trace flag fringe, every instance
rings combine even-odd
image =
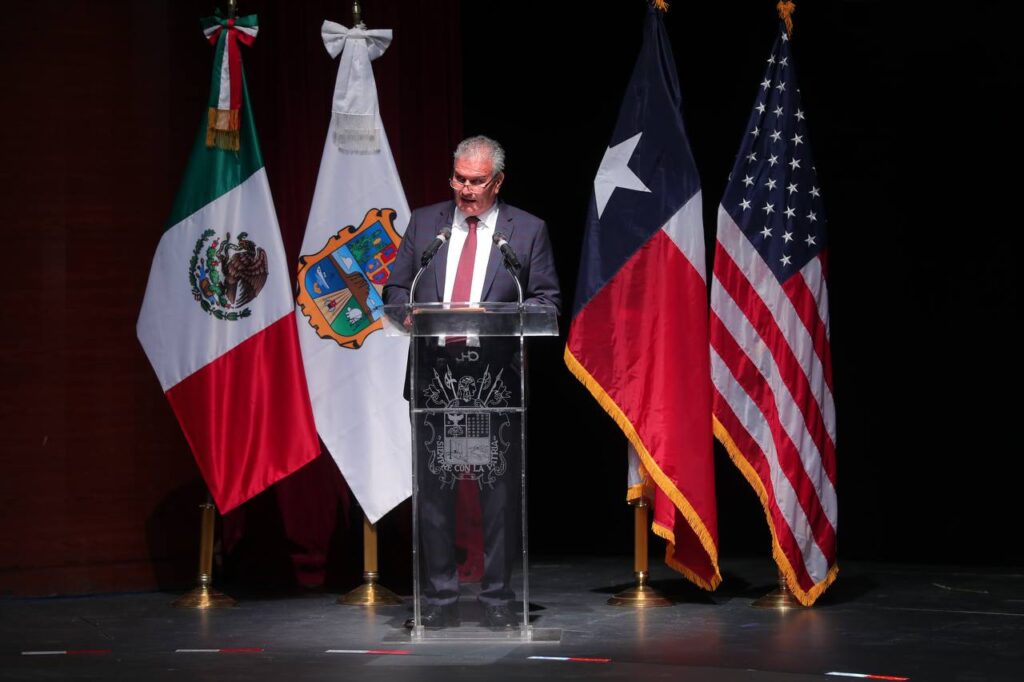
[[[651,524],[653,532],[668,542],[665,563],[705,590],[715,590],[722,580],[719,568],[717,548],[703,521],[686,498],[663,472],[648,451],[631,423],[621,409],[603,388],[572,354],[567,345],[564,352],[564,360],[569,370],[585,387],[615,422],[633,445],[641,461],[653,480],[684,517],[708,555],[714,570],[714,575],[710,581],[699,576],[674,559],[675,537],[671,530],[656,523]],[[627,495],[639,486],[631,486]]]
[[[650,487],[645,481],[628,487],[626,495],[626,501],[632,503],[644,497],[650,499],[651,495]]]
[[[652,5],[655,9],[659,10],[664,13],[667,13],[669,6],[668,2],[665,0],[652,0]]]
[[[240,110],[235,109],[231,110],[218,109],[214,107],[209,107],[206,138],[206,146],[210,148],[214,147],[238,152],[240,148]]]
[[[674,534],[671,530],[658,523],[652,523],[652,531],[667,542],[664,560],[667,566],[680,573],[696,585],[708,591],[713,591],[721,584],[722,579],[715,561],[716,574],[710,583],[680,562],[675,557],[675,539]]]
[[[803,590],[800,586],[794,570],[778,540],[772,519],[767,491],[757,473],[735,443],[725,426],[715,417],[713,417],[713,428],[715,436],[725,448],[730,458],[754,490],[762,505],[772,537],[772,555],[790,590],[803,606],[812,606],[820,596],[836,579],[839,568],[838,563],[833,563],[825,578],[808,590]]]
[[[637,459],[637,474],[640,482],[627,486],[626,500],[629,504],[636,501],[643,497],[651,501],[654,496],[654,485],[650,475],[642,463]]]
[[[712,585],[680,562],[675,557],[675,537],[672,530],[656,522],[652,522],[652,531],[668,543],[665,554],[665,563],[672,568],[686,577],[692,582],[707,590],[713,590],[719,584],[720,580]],[[649,473],[644,466],[640,463],[642,482],[628,487],[627,492],[627,502],[634,502],[643,497],[651,500],[654,495],[653,482]]]

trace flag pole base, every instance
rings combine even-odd
[[[378,542],[377,527],[364,515],[363,521],[364,561],[364,569],[363,574],[364,584],[337,599],[337,604],[366,606],[383,605],[394,605],[403,603],[401,598],[393,592],[377,583],[379,577],[377,556],[378,552]]]
[[[649,503],[642,493],[638,498],[630,502],[634,509],[634,574],[636,578],[636,585],[615,595],[608,600],[608,605],[642,608],[670,606],[671,602],[647,584],[649,573],[647,536],[648,530],[648,517]]]
[[[233,607],[237,605],[237,601],[231,597],[206,585],[200,585],[172,602],[172,606],[180,608],[208,609]]]
[[[196,587],[172,602],[172,606],[180,608],[206,609],[232,607],[237,605],[237,601],[231,597],[211,587],[214,549],[215,519],[216,510],[209,492],[206,501],[200,505],[201,513],[201,524],[198,574]]]
[[[784,577],[780,572],[779,577],[779,584],[778,588],[755,600],[751,604],[752,608],[774,609],[779,611],[783,611],[800,608],[805,608],[796,598],[789,589],[785,581]]]
[[[341,596],[337,599],[337,603],[347,605],[373,606],[378,605],[395,605],[403,603],[403,599],[387,588],[377,584],[378,573],[374,572],[364,572],[364,584]]]
[[[628,606],[636,608],[662,607],[671,605],[671,601],[664,597],[653,588],[646,584],[647,574],[643,571],[636,572],[637,584],[609,598],[607,604],[615,606]]]

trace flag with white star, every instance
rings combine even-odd
[[[633,452],[631,475],[642,483],[627,487],[627,497],[653,496],[653,531],[667,541],[666,562],[696,584],[710,591],[722,581],[718,567],[709,358],[707,289],[700,184],[681,117],[681,95],[673,56],[660,11],[649,9],[643,44],[623,101],[614,133],[595,177],[565,358],[566,364],[625,433]]]
[[[787,32],[783,26],[767,60],[767,67],[719,209],[711,298],[711,367],[715,434],[758,495],[764,507],[773,538],[773,555],[792,592],[805,606],[813,603],[835,578],[837,513],[835,450],[836,437],[829,338],[825,215]]]

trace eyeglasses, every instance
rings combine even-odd
[[[452,188],[456,190],[468,189],[473,192],[483,191],[487,187],[494,181],[496,176],[486,179],[482,178],[462,179],[457,179],[457,176],[454,175],[449,178],[449,183]]]

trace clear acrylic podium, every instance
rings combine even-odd
[[[384,306],[386,334],[411,336],[408,387],[412,430],[413,490],[413,615],[411,640],[549,640],[553,633],[531,628],[529,621],[528,542],[526,503],[526,336],[557,336],[557,313],[552,306],[488,303],[454,305],[441,303]],[[463,480],[479,491],[485,551],[485,578],[479,583],[458,583],[454,545],[458,488]],[[457,621],[437,629],[424,627],[421,618],[428,594],[440,599],[456,598]],[[516,627],[497,629],[482,623],[483,605],[505,600],[518,622]],[[507,585],[489,578],[503,573],[497,566],[506,565]]]

